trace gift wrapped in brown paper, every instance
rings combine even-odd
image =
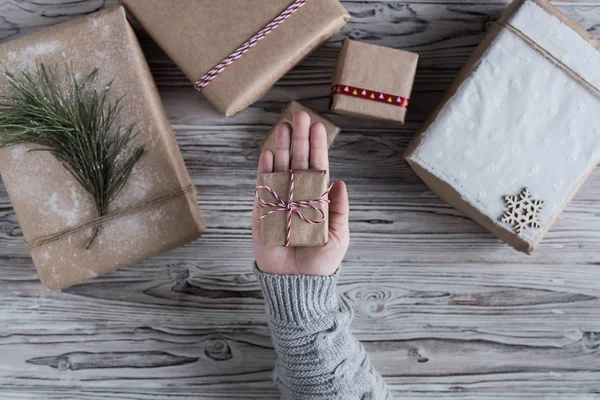
[[[538,245],[600,161],[600,47],[596,39],[545,0],[515,0],[496,23],[490,24],[488,33],[459,74],[439,105],[407,149],[406,160],[434,193],[517,250],[531,254]]]
[[[119,126],[133,126],[137,134],[132,137],[132,145],[143,147],[144,153],[132,169],[129,178],[111,203],[106,217],[98,224],[96,208],[89,193],[51,152],[39,151],[39,145],[22,144],[0,150],[0,171],[42,283],[50,290],[62,288],[91,279],[182,245],[198,238],[204,230],[204,221],[197,205],[195,192],[151,75],[134,33],[127,22],[124,8],[115,7],[28,35],[0,45],[0,58],[8,72],[18,76],[25,70],[33,70],[40,65],[52,66],[58,71],[70,67],[74,75],[84,76],[97,68],[94,84],[103,89],[110,83],[109,100],[113,102],[122,97],[122,109],[116,118]],[[8,96],[12,87],[4,75],[0,80],[0,94]],[[97,235],[90,241],[94,231]]]
[[[332,146],[341,129],[322,115],[295,101],[291,101],[287,106],[282,113],[280,118],[275,126],[264,138],[261,146],[261,150],[269,149],[274,151],[276,147],[276,126],[284,122],[291,124],[293,119],[293,116],[299,112],[304,111],[310,116],[311,124],[322,123],[325,127],[327,135],[328,149]]]
[[[418,55],[414,53],[345,39],[333,77],[333,99],[331,109],[334,113],[381,120],[403,124],[407,113],[416,72],[418,60]]]
[[[259,99],[288,71],[310,53],[325,43],[346,24],[350,16],[338,0],[255,0],[249,1],[227,0],[120,0],[152,37],[214,106],[218,111],[227,116],[233,116]],[[281,24],[270,24],[277,19]]]
[[[260,211],[259,223],[263,246],[267,247],[288,246],[318,246],[325,245],[328,241],[329,184],[327,171],[308,170],[274,173],[259,174],[256,191],[256,205]]]

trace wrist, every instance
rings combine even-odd
[[[291,275],[275,275],[262,272],[256,268],[256,274],[264,295],[268,313],[272,321],[288,324],[301,325],[321,321],[325,315],[335,312],[339,309],[338,298],[336,288],[339,272],[329,276]]]

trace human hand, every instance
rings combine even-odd
[[[349,243],[349,205],[346,187],[343,182],[335,182],[329,195],[329,239],[326,245],[318,247],[263,247],[258,219],[259,215],[258,209],[254,206],[253,217],[253,243],[256,261],[260,272],[278,275],[300,275],[329,276],[337,271],[346,253]],[[293,127],[286,123],[279,124],[276,129],[277,145],[275,152],[268,150],[262,152],[259,160],[258,173],[283,172],[290,170],[298,171],[311,169],[328,171],[329,167],[327,137],[325,126],[320,123],[310,126],[310,116],[304,112],[300,112],[293,116]]]

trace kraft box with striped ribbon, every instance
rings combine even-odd
[[[233,116],[264,96],[277,81],[305,57],[329,41],[331,37],[343,28],[351,16],[338,0],[255,0],[249,1],[227,0],[121,0],[127,9],[185,74],[195,86],[222,115]]]
[[[329,233],[328,222],[329,206],[329,184],[327,171],[305,170],[259,174],[256,190],[256,204],[259,210],[260,237],[262,244],[266,247],[288,246],[293,247],[313,247],[327,244]]]

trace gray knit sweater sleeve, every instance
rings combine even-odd
[[[256,271],[260,283],[264,294],[274,346],[278,356],[274,374],[274,379],[282,394],[282,400],[322,400],[326,399],[361,400],[391,400],[392,396],[378,372],[374,370],[362,345],[350,332],[350,323],[352,319],[352,308],[335,292],[338,274],[328,277],[321,277],[294,275],[290,276],[270,275]]]

